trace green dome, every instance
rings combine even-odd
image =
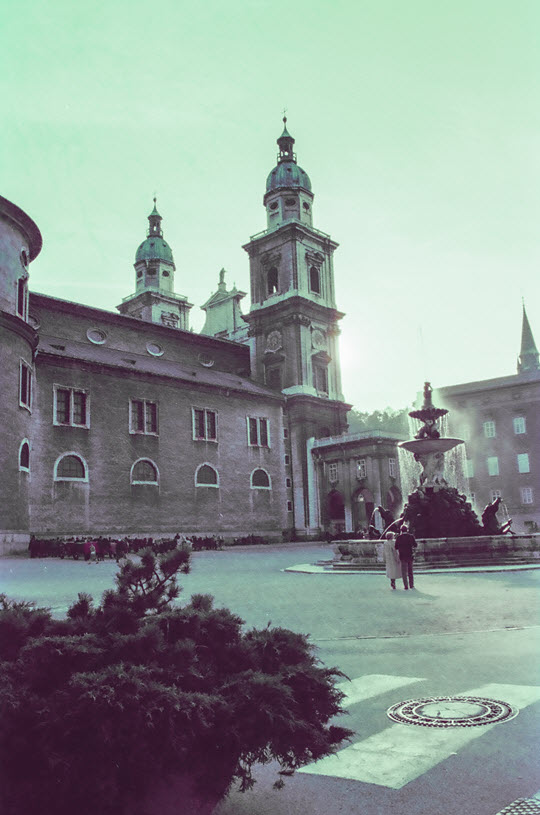
[[[173,260],[172,250],[164,239],[161,236],[153,235],[146,238],[140,245],[137,250],[136,255],[135,262],[143,260],[161,260],[166,261],[172,264]]]
[[[307,173],[293,161],[286,160],[281,162],[269,173],[266,184],[266,193],[283,188],[301,188],[310,192],[312,191],[311,182]]]

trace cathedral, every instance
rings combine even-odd
[[[0,533],[3,552],[26,545],[30,536],[137,535],[167,536],[178,533],[222,536],[227,539],[253,534],[273,540],[319,536],[324,531],[348,531],[367,521],[376,503],[397,503],[400,497],[394,437],[357,439],[346,435],[348,405],[342,395],[338,343],[340,313],[335,303],[333,255],[338,243],[313,225],[313,192],[309,176],[298,164],[285,118],[276,163],[268,176],[263,200],[268,227],[245,244],[250,270],[250,311],[243,315],[239,304],[246,293],[227,287],[223,269],[215,292],[202,307],[207,317],[200,335],[190,331],[188,298],[175,292],[174,253],[165,239],[156,202],[148,218],[148,230],[134,257],[134,290],[112,312],[29,291],[29,266],[41,250],[41,233],[32,219],[16,205],[0,197],[0,327],[2,334],[2,384],[3,416],[0,451],[3,474]]]

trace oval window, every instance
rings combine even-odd
[[[106,334],[102,330],[96,329],[88,329],[87,334],[86,334],[89,341],[95,344],[104,344],[106,340]]]
[[[269,205],[269,209],[272,210],[276,210],[278,207],[278,203],[276,200]]]
[[[307,212],[309,212],[310,208],[309,204],[307,202],[303,202],[303,209]]]
[[[161,356],[164,352],[162,346],[157,343],[151,342],[146,343],[146,349],[148,353],[154,356]]]
[[[288,206],[294,206],[296,203],[296,199],[292,198],[289,198],[285,199],[285,205]]]
[[[201,365],[202,365],[209,368],[213,366],[214,364],[214,360],[211,356],[207,354],[201,353],[198,358]]]

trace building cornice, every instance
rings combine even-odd
[[[271,229],[265,230],[250,237],[250,241],[241,247],[249,254],[253,255],[257,254],[261,245],[268,242],[270,238],[278,237],[288,239],[305,237],[333,252],[340,245],[330,237],[330,235],[307,225],[294,218]]]
[[[32,326],[22,320],[21,318],[3,311],[0,311],[0,326],[16,334],[25,340],[34,351],[38,344],[38,334]]]

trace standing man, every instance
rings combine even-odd
[[[413,563],[413,550],[418,545],[413,535],[409,532],[407,524],[403,523],[401,527],[400,533],[397,537],[395,543],[395,548],[399,553],[402,577],[405,590],[414,588]]]

